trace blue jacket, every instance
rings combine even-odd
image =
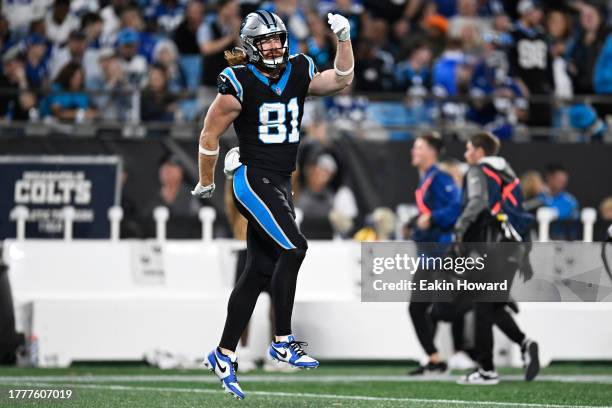
[[[608,35],[608,36],[600,52],[594,71],[594,89],[597,94],[612,94],[612,35]]]
[[[558,220],[564,220],[579,219],[579,207],[577,201],[573,195],[564,191],[554,196],[544,193],[540,193],[539,198],[541,199],[545,206],[555,208],[558,212]]]
[[[445,91],[447,95],[454,96],[458,94],[456,77],[457,67],[465,62],[465,57],[462,52],[456,51],[450,51],[446,50],[434,64],[432,76],[433,76],[433,86]]]
[[[419,180],[418,190],[422,188],[425,183],[430,183],[423,195],[423,203],[431,213],[431,224],[430,228],[426,230],[422,230],[415,226],[413,230],[413,240],[419,242],[451,242],[452,238],[452,229],[461,211],[461,193],[451,176],[440,170],[436,165],[432,165]],[[420,208],[420,215],[422,211]]]

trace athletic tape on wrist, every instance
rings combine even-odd
[[[341,76],[347,76],[354,72],[354,62],[350,69],[346,71],[342,71],[338,69],[335,63],[334,64],[334,68],[336,75]]]
[[[347,29],[343,31],[338,33],[337,36],[338,40],[341,42],[345,42],[350,40],[350,31],[351,30]]]
[[[216,150],[210,150],[206,149],[201,146],[199,146],[198,152],[203,155],[210,156],[214,156],[219,154],[219,148],[218,146]]]

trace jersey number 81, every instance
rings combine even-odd
[[[275,144],[284,143],[287,139],[287,127],[286,122],[287,110],[291,119],[289,125],[290,131],[288,137],[288,143],[294,143],[299,142],[299,132],[298,128],[299,106],[296,97],[293,97],[287,105],[279,102],[273,103],[263,103],[259,109],[259,138],[263,143],[270,144]]]

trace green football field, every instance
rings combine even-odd
[[[502,382],[495,386],[467,386],[455,384],[458,373],[438,378],[415,379],[405,375],[411,365],[359,364],[327,364],[323,363],[320,368],[312,371],[289,373],[266,373],[258,371],[238,376],[247,398],[242,401],[237,401],[224,394],[215,376],[204,370],[161,370],[144,366],[81,366],[65,369],[0,369],[0,407],[141,407],[145,408],[166,407],[437,407],[612,407],[612,365],[553,365],[543,370],[537,380],[531,383],[522,382],[520,370],[501,370]],[[70,400],[35,400],[30,398],[10,399],[10,391],[18,389],[72,390],[73,394]]]

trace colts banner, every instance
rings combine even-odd
[[[74,207],[73,238],[108,238],[110,234],[110,225],[107,215],[109,208],[120,203],[120,190],[121,162],[117,156],[0,156],[0,239],[16,237],[16,222],[9,217],[12,210],[17,206],[25,206],[29,211],[26,227],[26,238],[61,238],[63,234],[63,207]]]

